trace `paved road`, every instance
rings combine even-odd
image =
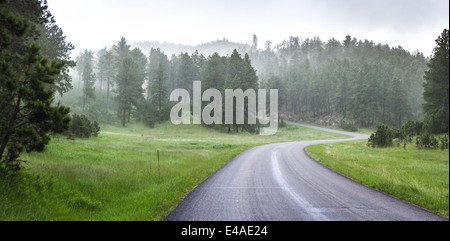
[[[171,221],[298,221],[349,220],[353,221],[362,220],[448,220],[431,212],[397,199],[365,186],[341,175],[325,167],[309,157],[303,149],[310,145],[362,139],[368,139],[367,135],[351,133],[305,125],[301,126],[352,136],[350,139],[317,141],[307,141],[271,144],[252,148],[242,153],[230,161],[215,173],[194,189],[165,220]]]

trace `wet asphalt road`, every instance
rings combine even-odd
[[[167,216],[166,221],[342,221],[391,221],[436,220],[449,221],[447,219],[421,208],[390,196],[363,185],[335,172],[315,161],[305,153],[304,148],[310,145],[362,139],[367,139],[368,135],[345,132],[305,125],[301,126],[352,136],[351,139],[306,141],[271,144],[252,148],[238,155],[189,193],[176,209]]]

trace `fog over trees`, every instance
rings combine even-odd
[[[1,163],[17,164],[16,160],[22,151],[43,151],[50,138],[50,133],[64,133],[70,128],[70,116],[84,115],[93,122],[126,125],[131,122],[143,122],[151,127],[156,123],[169,120],[170,110],[176,104],[168,100],[170,93],[180,87],[193,95],[193,81],[200,80],[204,90],[214,88],[223,93],[227,89],[278,89],[280,118],[299,121],[318,121],[331,118],[339,122],[340,127],[375,127],[380,124],[399,127],[411,120],[424,120],[423,125],[432,133],[448,133],[449,94],[448,29],[436,34],[436,47],[429,59],[423,53],[407,51],[400,46],[390,46],[348,35],[340,39],[323,40],[317,37],[307,38],[292,36],[279,43],[261,39],[255,34],[248,33],[251,44],[230,42],[226,38],[195,46],[153,42],[130,42],[124,37],[106,44],[101,50],[81,50],[75,60],[70,57],[75,47],[69,43],[43,0],[0,0],[0,104],[0,153]],[[244,124],[221,124],[208,126],[234,132],[246,131],[256,134],[261,124],[249,124],[246,120]],[[94,132],[98,133],[98,126],[92,124]]]
[[[154,111],[155,121],[167,120],[170,107],[168,96],[174,89],[183,88],[192,93],[192,81],[201,79],[203,90],[214,88],[221,90],[228,88],[251,88],[278,89],[280,113],[283,118],[306,121],[318,120],[324,117],[330,117],[362,127],[375,127],[379,122],[399,127],[408,120],[423,119],[423,92],[424,74],[428,69],[429,60],[420,52],[411,53],[399,46],[393,47],[347,36],[341,40],[333,39],[324,41],[319,38],[308,38],[292,37],[280,43],[274,44],[268,41],[258,49],[258,36],[251,35],[252,45],[229,42],[225,39],[197,46],[183,46],[187,50],[177,53],[167,54],[164,49],[150,46],[162,46],[171,51],[183,49],[180,45],[166,43],[160,44],[153,42],[130,43],[123,38],[111,47],[107,47],[95,53],[89,50],[81,51],[78,57],[78,64],[92,61],[97,76],[96,93],[100,97],[91,103],[91,117],[95,117],[101,121],[114,121],[111,105],[119,105],[123,99],[121,80],[125,81],[124,77],[119,78],[118,74],[124,75],[120,62],[129,57],[128,64],[134,63],[137,73],[127,81],[126,87],[135,86],[134,90],[127,90],[130,100],[126,107],[114,107],[115,112],[120,109],[122,125],[134,117],[138,120],[150,115],[141,111],[150,108]],[[245,79],[253,70],[257,71],[252,80]],[[63,98],[62,102],[77,102],[74,98]],[[237,66],[247,68],[249,72],[237,70]],[[77,67],[78,79],[82,74],[82,68]],[[104,111],[104,115],[96,113]]]

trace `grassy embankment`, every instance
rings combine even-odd
[[[365,139],[361,141],[357,141],[311,146],[306,149],[309,155],[320,162],[334,170],[358,181],[366,185],[382,191],[386,193],[428,209],[444,216],[449,217],[449,150],[418,150],[414,143],[406,146],[406,151],[403,147],[380,148],[371,148],[366,146],[367,142]]]
[[[126,127],[107,126],[103,125],[101,134],[97,138],[68,140],[64,135],[53,139],[45,152],[39,153],[23,154],[20,158],[28,161],[27,166],[28,173],[23,173],[14,177],[5,178],[0,176],[0,220],[161,220],[182,200],[183,196],[235,156],[251,147],[268,143],[318,139],[338,139],[344,136],[295,126],[288,126],[282,129],[274,136],[261,136],[247,133],[229,134],[195,125],[175,126],[170,123],[163,123],[151,129],[139,124],[133,124]],[[156,150],[160,150],[160,161],[158,166]]]

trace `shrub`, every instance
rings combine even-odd
[[[449,149],[449,140],[446,134],[444,137],[440,138],[440,149],[444,150],[445,149]]]
[[[138,120],[143,122],[146,125],[151,128],[153,128],[156,123],[159,123],[170,120],[170,112],[172,107],[172,103],[168,103],[162,106],[161,110],[157,108],[155,103],[153,103],[150,101],[143,101],[138,107],[137,111],[136,112],[136,116]]]
[[[412,139],[412,137],[420,135],[421,131],[422,133],[423,126],[423,122],[419,121],[409,121],[405,123],[404,123],[401,128],[402,134],[403,134],[405,138],[409,139],[409,143]]]
[[[374,147],[379,147],[383,148],[384,147],[388,147],[392,146],[392,142],[394,137],[393,132],[387,125],[382,124],[377,126],[377,131],[371,135],[368,141],[368,145]]]
[[[84,115],[80,115],[74,114],[72,120],[69,131],[67,135],[69,139],[73,139],[73,137],[86,138],[88,138],[92,136],[92,135],[96,137],[100,131],[100,127],[97,121],[92,122]]]
[[[344,119],[343,118],[340,122],[339,126],[343,129],[349,131],[355,132],[358,131],[358,126],[353,122],[348,121]]]
[[[439,142],[437,138],[432,135],[431,135],[426,131],[424,131],[421,135],[417,136],[416,140],[416,144],[419,149],[427,149],[425,150],[432,149],[437,149],[439,146]]]
[[[98,122],[96,121],[94,121],[93,124],[93,128],[92,132],[93,130],[92,134],[96,137],[97,137],[100,131],[101,130]]]

